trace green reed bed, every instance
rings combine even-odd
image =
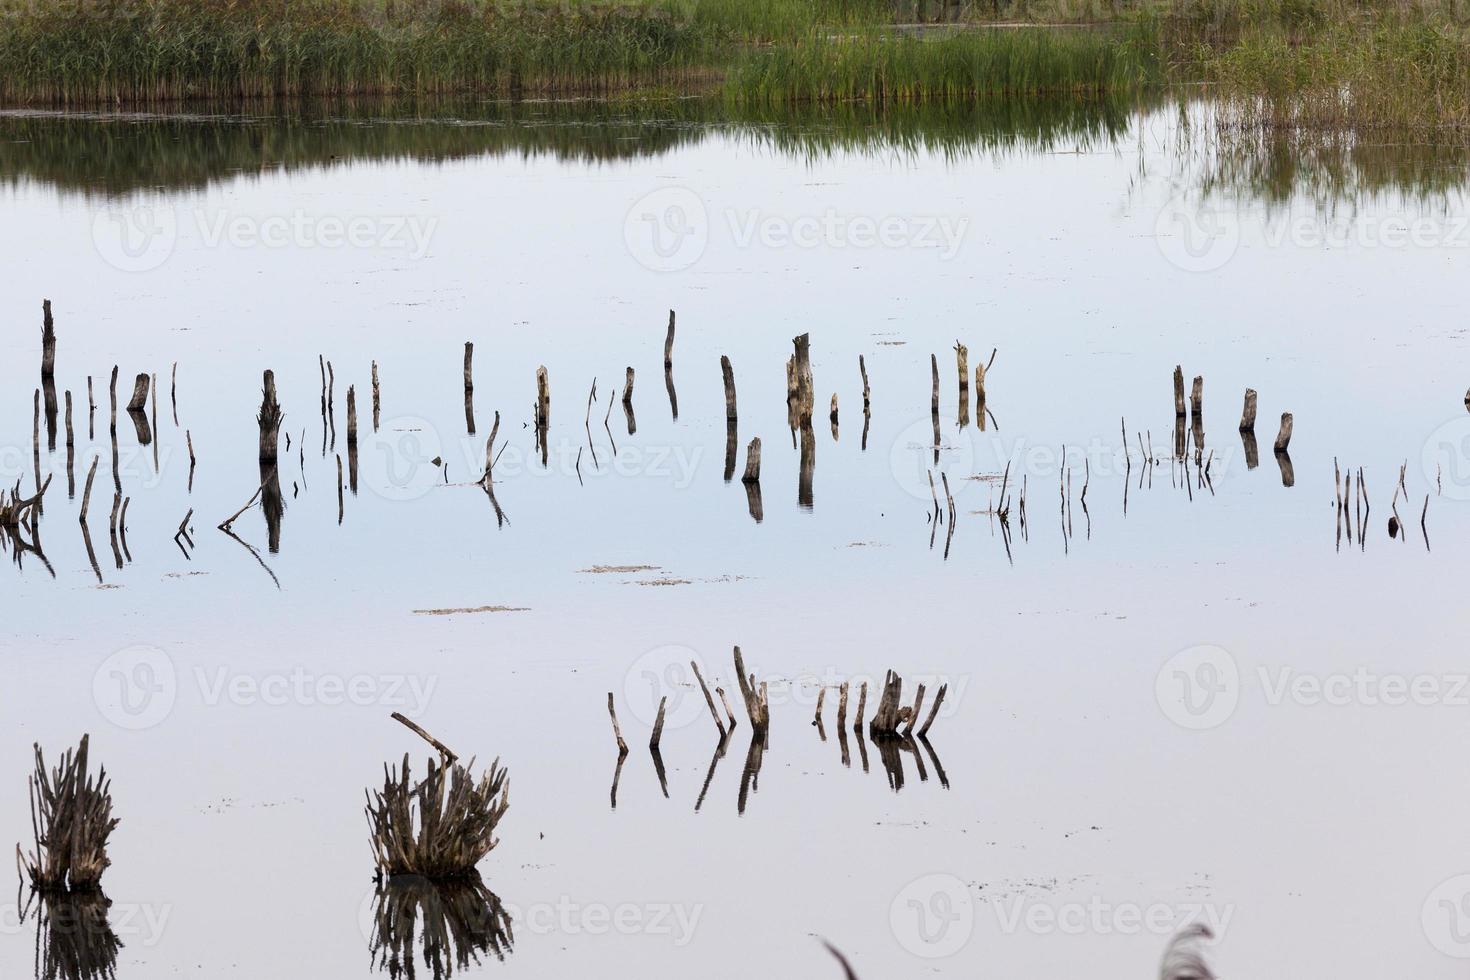
[[[1100,31],[1027,28],[970,30],[932,39],[898,32],[874,32],[844,36],[814,36],[797,43],[752,53],[732,70],[726,82],[726,100],[739,104],[865,101],[907,103],[1014,95],[1100,95],[1138,90],[1155,74],[1156,60],[1134,35]]]
[[[680,3],[649,0],[623,5],[587,2],[535,6],[510,2],[381,5],[350,0],[137,0],[133,2],[41,5],[32,0],[0,0],[0,98],[10,104],[91,105],[116,103],[143,104],[189,99],[243,100],[291,96],[479,91],[527,92],[562,91],[605,92],[636,85],[686,81],[704,75],[716,54],[710,31],[689,18]]]

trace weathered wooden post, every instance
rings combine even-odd
[[[258,461],[263,464],[275,464],[278,456],[278,434],[283,415],[278,403],[275,381],[273,371],[266,369],[263,374],[262,402],[257,418],[259,429],[259,440]]]
[[[378,432],[380,421],[380,394],[378,368],[377,361],[373,360],[371,366],[372,409],[373,415],[373,431]]]
[[[814,384],[810,357],[809,334],[803,334],[793,339],[794,349],[794,367],[799,399],[798,424],[809,424],[813,418],[814,406]]]
[[[958,425],[962,428],[969,424],[969,390],[970,386],[968,364],[968,348],[957,340],[955,347],[959,382],[958,397]]]
[[[759,437],[754,437],[748,445],[746,467],[741,481],[747,484],[758,483],[760,479],[761,459],[761,441]]]
[[[1280,428],[1274,444],[1274,451],[1279,454],[1287,452],[1293,432],[1293,417],[1291,413],[1282,413]]]
[[[357,418],[355,396],[355,386],[349,385],[346,396],[347,416],[347,442],[350,450],[357,445]]]
[[[475,435],[475,427],[473,405],[473,371],[472,367],[473,353],[473,343],[466,341],[464,347],[463,373],[464,405],[468,435]]]
[[[56,336],[50,299],[43,299],[42,352],[41,375],[43,379],[49,379],[54,377],[54,372],[56,349]]]
[[[1182,366],[1176,365],[1173,378],[1174,388],[1174,397],[1176,417],[1183,418],[1186,414],[1184,382]]]
[[[1202,418],[1202,401],[1203,379],[1202,375],[1194,378],[1192,386],[1191,397],[1191,414],[1193,418],[1198,419]]]
[[[863,408],[865,416],[870,414],[870,393],[869,380],[865,365],[864,355],[859,355],[859,365],[860,373],[863,385]]]
[[[1245,391],[1243,409],[1239,427],[1240,432],[1254,432],[1257,411],[1257,403],[1258,397],[1255,389],[1247,388]]]
[[[726,412],[726,418],[728,422],[735,422],[737,418],[736,392],[731,361],[728,356],[722,355],[721,360]]]
[[[678,414],[677,395],[672,373],[672,351],[675,334],[675,312],[670,309],[664,352],[664,361],[666,388],[669,397],[672,418],[677,422]]]
[[[129,412],[143,411],[146,407],[150,384],[149,374],[141,373],[136,376],[134,391],[131,399],[127,406]]]

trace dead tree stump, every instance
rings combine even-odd
[[[257,419],[259,427],[259,445],[258,460],[262,463],[274,464],[277,460],[278,450],[278,434],[283,415],[278,402],[273,370],[265,370],[263,374],[262,402]]]

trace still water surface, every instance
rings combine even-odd
[[[3,713],[19,725],[0,748],[0,832],[29,840],[24,784],[33,741],[55,754],[85,731],[114,778],[118,827],[107,880],[121,976],[373,976],[371,863],[360,794],[417,741],[387,716],[403,710],[454,748],[510,766],[512,806],[483,876],[516,918],[513,948],[467,975],[838,976],[816,936],[841,947],[862,977],[1151,973],[1173,929],[1198,918],[1221,934],[1210,956],[1222,975],[1456,976],[1458,942],[1440,884],[1470,869],[1467,799],[1454,761],[1465,730],[1463,563],[1469,525],[1464,159],[1433,148],[1266,146],[1216,140],[1197,106],[720,122],[679,103],[639,116],[593,107],[453,106],[411,114],[344,106],[288,117],[0,117],[1,305],[9,329],[0,375],[0,479],[30,492],[41,298],[52,299],[60,338],[56,385],[74,397],[74,497],[67,494],[67,449],[40,432],[44,563],[27,553],[5,582]],[[950,690],[927,747],[904,754],[901,790],[872,746],[839,747],[828,691],[826,742],[810,724],[819,685],[878,678],[889,668]],[[732,645],[773,685],[772,730],[756,784],[743,789],[744,727],[709,774],[716,733],[683,668],[693,658],[732,693]],[[260,485],[255,419],[264,369],[274,370],[292,442],[279,468],[284,507],[275,548],[259,506],[217,531]],[[120,415],[117,480],[129,502],[121,569],[107,533],[114,492],[105,388],[116,363],[124,403],[140,371],[161,385],[149,446]],[[785,416],[785,359],[809,332],[818,405],[809,488]],[[1203,474],[1171,462],[1174,365],[1205,378]],[[1367,478],[1367,539],[1337,540],[1333,459]],[[986,429],[957,425],[955,342],[989,370]],[[9,910],[0,937],[0,978],[32,973],[35,933]],[[732,359],[739,403],[737,478],[728,482],[720,355]],[[666,798],[645,748],[656,693],[670,695]],[[356,493],[336,491],[352,385],[360,434]],[[1236,426],[1245,387],[1260,391],[1259,466],[1249,466]],[[546,366],[553,396],[546,464],[534,448],[535,370]],[[931,524],[929,473],[948,476],[958,514],[952,537]],[[764,442],[759,523],[738,477],[752,436]],[[475,481],[496,411],[501,418],[495,509]],[[1184,706],[1173,685],[1201,678],[1200,660],[1239,679]],[[612,690],[632,748],[611,801],[616,754],[604,707]],[[1007,461],[1011,499],[1026,486],[1028,528],[992,516]],[[1270,448],[1280,412],[1294,414],[1290,488]],[[76,520],[87,467],[99,457],[89,523],[96,572]],[[1427,705],[1382,704],[1395,679],[1434,688]],[[474,436],[466,430],[463,343],[474,341]],[[332,429],[323,437],[319,354],[333,364]],[[668,310],[677,312],[672,403],[661,363]],[[933,457],[931,355],[939,359],[941,448]],[[634,367],[634,434],[617,396]],[[371,427],[372,363],[381,376],[381,426]],[[859,355],[873,390],[865,436]],[[1410,533],[1388,538],[1394,505]],[[191,548],[174,538],[191,508]]]

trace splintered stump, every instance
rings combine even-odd
[[[110,863],[107,853],[108,838],[118,822],[112,815],[111,785],[104,767],[94,776],[88,772],[88,736],[84,734],[76,751],[67,750],[57,767],[47,770],[40,745],[33,746],[35,771],[28,779],[32,814],[34,847],[24,858],[17,844],[17,859],[34,889],[44,892],[93,890],[99,887],[102,875]]]
[[[1239,427],[1240,432],[1250,432],[1254,431],[1257,412],[1257,403],[1258,397],[1255,389],[1247,388],[1244,395],[1243,409]]]
[[[507,772],[496,759],[477,780],[465,765],[428,760],[426,777],[420,783],[411,776],[407,752],[400,767],[385,767],[383,788],[369,793],[365,811],[370,827],[370,842],[379,872],[388,878],[412,874],[435,881],[465,878],[475,873],[477,863],[499,844],[494,832],[509,806]]]
[[[754,437],[748,447],[746,466],[741,481],[746,484],[754,484],[759,482],[761,465],[761,441],[759,437]]]
[[[1279,454],[1283,454],[1287,452],[1293,432],[1293,416],[1290,412],[1282,414],[1280,428],[1274,444],[1274,451]]]
[[[273,371],[265,370],[263,374],[262,401],[257,419],[259,428],[259,443],[258,460],[262,463],[273,464],[277,461],[279,430],[283,417],[277,398],[276,387]]]
[[[727,422],[733,422],[737,420],[736,392],[732,365],[728,356],[722,355],[721,360]]]
[[[150,376],[145,373],[139,373],[135,379],[135,385],[133,394],[127,406],[128,412],[141,412],[146,408],[150,385]]]
[[[54,377],[54,373],[56,349],[56,337],[50,299],[43,299],[42,354],[41,373],[43,380]]]
[[[355,393],[355,386],[349,385],[346,396],[347,418],[347,440],[349,447],[357,445],[357,419]]]
[[[794,379],[796,387],[797,424],[810,424],[814,410],[814,384],[810,356],[810,341],[809,334],[803,334],[793,339],[794,350],[793,365]]]
[[[1183,418],[1186,414],[1184,378],[1181,366],[1176,365],[1173,377],[1175,412],[1177,417]]]
[[[1202,376],[1196,376],[1193,381],[1190,399],[1191,414],[1194,419],[1201,419],[1202,413],[1203,385],[1204,381]]]
[[[740,646],[734,646],[734,664],[742,696],[745,703],[747,714],[757,740],[767,732],[769,721],[769,706],[767,686],[765,682],[757,683],[753,674],[747,675]]]

